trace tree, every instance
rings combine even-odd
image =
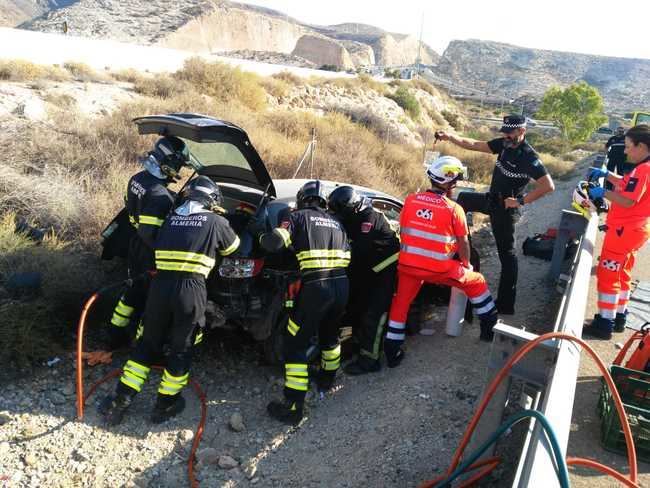
[[[586,141],[597,128],[607,121],[607,117],[603,113],[603,100],[597,89],[584,82],[579,82],[564,89],[557,87],[552,87],[546,92],[539,108],[536,113],[536,117],[552,121],[560,130],[563,138],[573,144]]]

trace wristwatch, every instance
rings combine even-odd
[[[521,207],[525,205],[525,199],[524,201],[525,195],[521,195],[517,197],[517,201]]]

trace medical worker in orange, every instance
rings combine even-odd
[[[650,125],[638,125],[625,132],[625,151],[628,162],[634,164],[634,169],[622,177],[603,169],[591,168],[590,178],[604,177],[615,187],[611,192],[601,187],[589,188],[590,199],[605,198],[612,203],[607,216],[605,235],[597,270],[598,311],[591,324],[583,329],[583,334],[605,339],[611,338],[612,332],[624,332],[627,312],[627,306],[630,296],[631,275],[637,251],[643,247],[650,235]]]
[[[398,280],[397,291],[392,301],[384,346],[388,367],[396,367],[405,356],[401,346],[405,338],[405,326],[409,308],[424,282],[456,287],[466,294],[480,318],[481,331],[480,340],[491,341],[493,336],[492,329],[497,321],[497,310],[483,275],[472,270],[469,263],[470,249],[466,217],[463,208],[448,197],[448,193],[465,174],[466,169],[456,157],[444,156],[432,162],[426,171],[431,183],[431,190],[408,195],[400,216],[400,251],[398,261]]]

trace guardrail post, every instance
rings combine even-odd
[[[583,234],[589,221],[581,214],[577,212],[568,210],[563,210],[560,222],[557,230],[557,234],[555,240],[551,265],[548,276],[549,280],[554,283],[558,278],[561,272],[566,253],[566,246],[572,236],[578,236]]]

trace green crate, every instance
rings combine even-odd
[[[632,405],[646,410],[650,410],[650,374],[643,372],[618,366],[610,366],[610,373],[624,404]]]
[[[639,379],[639,374],[649,375],[633,370],[611,366],[612,374],[624,404],[624,408],[629,422],[638,459],[650,462],[650,410],[626,402],[629,401],[650,405],[648,398],[648,391],[650,391],[650,383]],[[603,380],[598,406],[598,411],[601,421],[601,443],[606,450],[624,454],[627,452],[624,435],[622,430],[613,398],[606,384]],[[618,387],[620,381],[622,392]]]

